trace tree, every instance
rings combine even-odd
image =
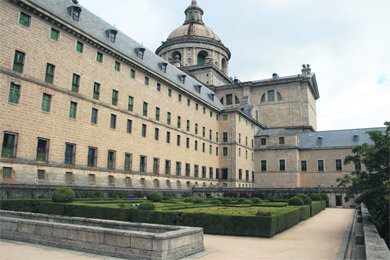
[[[367,132],[374,144],[373,146],[366,143],[356,146],[352,149],[353,155],[348,155],[344,161],[344,165],[353,163],[357,166],[352,173],[343,177],[337,179],[339,187],[348,187],[346,200],[352,197],[355,197],[356,202],[365,204],[374,220],[380,234],[389,246],[389,213],[390,191],[390,164],[389,160],[390,156],[390,122],[384,122],[387,127],[384,134],[382,131],[369,131]],[[362,170],[360,165],[366,166]]]

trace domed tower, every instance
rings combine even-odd
[[[200,81],[207,85],[221,85],[231,83],[231,80],[228,76],[228,64],[231,54],[228,48],[222,43],[220,39],[211,29],[204,25],[202,17],[204,13],[195,0],[192,0],[191,4],[185,11],[186,18],[184,24],[180,27],[176,29],[171,33],[166,41],[156,50],[156,54],[178,67],[189,72]]]

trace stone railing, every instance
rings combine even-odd
[[[166,260],[183,258],[189,255],[197,253],[204,250],[203,237],[203,228],[197,228],[123,222],[117,221],[71,217],[59,216],[31,213],[7,211],[0,210],[0,237],[6,239],[35,243],[50,246],[82,251],[110,256],[131,259],[152,260],[159,259]]]

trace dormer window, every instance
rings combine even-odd
[[[210,93],[212,94],[208,94],[209,98],[213,101],[214,101],[215,95],[214,93]]]
[[[111,42],[115,43],[117,32],[117,30],[111,29],[110,29],[106,31],[108,37]]]
[[[167,70],[167,67],[168,63],[164,62],[162,63],[161,64],[161,69],[165,74]]]
[[[78,22],[79,22],[80,18],[81,10],[81,8],[77,6],[72,6],[68,8],[68,10],[72,19]]]
[[[201,90],[202,86],[200,85],[194,85],[195,90],[199,93],[201,93]]]
[[[185,81],[186,75],[179,75],[180,82],[183,84],[185,84]]]
[[[359,135],[355,134],[353,136],[353,142],[355,142],[359,141]]]
[[[322,146],[323,142],[323,137],[319,136],[317,139],[317,144],[318,146]]]
[[[137,57],[141,59],[143,59],[145,50],[145,48],[138,48],[137,51]]]

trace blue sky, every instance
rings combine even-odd
[[[318,130],[359,128],[383,126],[384,121],[390,121],[390,28],[390,20],[389,16],[390,4],[389,0],[257,0],[197,0],[205,13],[203,21],[217,34],[232,53],[229,68],[229,76],[236,77],[242,81],[256,80],[268,78],[275,72],[282,76],[300,74],[301,64],[309,64],[316,75],[321,98],[317,101],[317,118]],[[79,0],[80,4],[87,8],[131,37],[153,51],[165,40],[172,31],[184,23],[184,11],[191,1],[184,0]]]

